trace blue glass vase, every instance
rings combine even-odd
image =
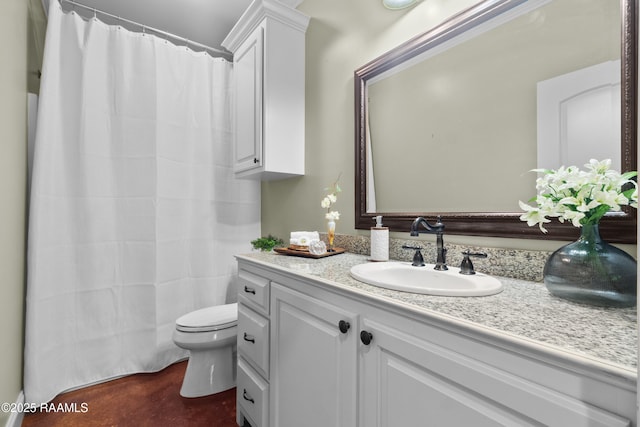
[[[576,302],[592,305],[610,307],[631,307],[636,305],[637,285],[637,265],[636,260],[624,251],[602,240],[600,236],[598,224],[588,224],[581,227],[580,237],[577,241],[561,247],[550,256],[545,265],[543,273],[545,285],[552,295]]]

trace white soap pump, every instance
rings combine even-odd
[[[371,261],[388,261],[389,257],[389,231],[388,227],[383,227],[382,222],[382,216],[379,215],[372,218],[376,222],[376,226],[371,228],[370,242],[371,250]]]

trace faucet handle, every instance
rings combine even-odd
[[[404,245],[401,247],[404,249],[415,250],[414,256],[413,259],[412,266],[415,266],[420,267],[425,266],[424,259],[421,253],[422,247],[418,246],[414,246]]]
[[[478,252],[470,252],[468,249],[462,252],[464,256],[460,266],[460,274],[471,275],[476,274],[472,263],[470,257],[485,258],[489,257],[486,253]]]

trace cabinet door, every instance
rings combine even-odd
[[[272,283],[271,314],[271,340],[270,425],[280,427],[352,427],[356,425],[357,335],[357,317],[341,308],[277,284]]]
[[[241,172],[262,166],[262,142],[263,134],[262,130],[263,90],[263,60],[264,28],[260,25],[254,32],[238,49],[234,56],[235,92],[235,157],[234,172]]]
[[[535,383],[502,371],[496,368],[499,364],[488,365],[472,358],[479,349],[471,341],[467,352],[460,354],[437,344],[445,343],[449,339],[442,330],[419,331],[413,323],[397,329],[363,319],[363,330],[372,334],[372,342],[367,346],[362,346],[361,387],[361,426],[372,427],[417,426],[451,427],[466,426],[540,426],[605,427],[630,425],[629,421]],[[419,334],[420,339],[403,331]]]

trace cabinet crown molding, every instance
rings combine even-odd
[[[309,23],[310,17],[297,10],[290,7],[276,0],[254,0],[237,22],[223,41],[221,46],[234,53],[240,45],[255,29],[265,18],[271,18],[299,31],[305,33]]]

